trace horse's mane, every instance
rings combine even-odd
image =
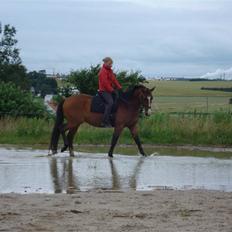
[[[141,85],[136,85],[134,86],[129,86],[125,92],[124,92],[122,96],[125,100],[129,100],[133,95],[135,91],[141,88],[145,88],[145,86]]]

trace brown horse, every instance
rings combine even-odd
[[[104,114],[91,112],[91,108],[92,96],[87,95],[83,94],[78,95],[72,96],[66,99],[58,105],[55,125],[53,129],[51,140],[50,147],[52,154],[56,154],[60,134],[62,135],[64,142],[64,146],[61,150],[62,152],[69,148],[70,156],[74,156],[73,146],[73,142],[74,136],[78,129],[81,124],[85,122],[91,125],[99,128]],[[142,147],[138,134],[137,127],[137,123],[139,119],[139,115],[142,109],[144,109],[146,115],[148,116],[151,110],[152,97],[152,93],[155,87],[151,89],[144,87],[146,86],[139,85],[128,91],[122,94],[122,98],[118,100],[118,107],[116,113],[115,113],[114,130],[113,136],[111,141],[111,145],[110,149],[108,153],[109,157],[113,157],[113,151],[119,137],[122,131],[126,126],[130,131],[136,143],[141,154],[144,156],[146,155]],[[64,125],[64,117],[68,121]],[[68,131],[67,137],[65,132]]]

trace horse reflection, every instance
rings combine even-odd
[[[130,188],[136,190],[137,188],[137,182],[138,176],[141,170],[142,166],[144,162],[144,157],[139,157],[138,161],[132,173],[133,173],[130,178],[129,183]]]
[[[73,193],[76,191],[74,190],[79,190],[77,180],[73,173],[73,160],[71,159],[61,159],[61,169],[60,167],[61,173],[59,173],[58,162],[57,164],[58,160],[56,158],[52,158],[50,162],[50,169],[51,175],[53,179],[54,191],[54,193],[61,193],[64,191],[66,191],[66,193]]]
[[[81,178],[77,176],[78,172],[73,167],[73,161],[75,161],[75,159],[69,158],[58,159],[53,157],[50,161],[50,172],[52,177],[53,183],[54,193],[60,193],[65,192],[70,194],[75,192],[76,191],[80,190],[81,185],[80,187],[78,184],[78,178]],[[116,161],[109,159],[109,163],[111,178],[111,185],[110,189],[115,190],[117,190],[122,189],[122,185],[120,182],[121,177],[118,173],[115,163]],[[140,157],[137,161],[137,162],[134,168],[133,167],[132,175],[128,176],[127,178],[129,179],[128,183],[129,183],[127,187],[125,188],[136,189],[137,187],[137,180],[142,166],[144,162],[144,158]],[[103,188],[106,186],[102,186]]]
[[[117,172],[117,170],[112,159],[109,159],[110,169],[111,169],[112,183],[112,190],[122,189],[121,188],[120,181],[120,177]]]
[[[133,170],[132,174],[129,178],[129,184],[128,188],[135,190],[137,189],[137,179],[140,172],[142,166],[144,162],[144,157],[140,157],[138,160],[138,161]],[[112,190],[117,190],[122,188],[120,181],[120,177],[114,164],[114,161],[111,159],[109,159],[110,169],[111,167],[112,183]]]

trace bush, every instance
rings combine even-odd
[[[147,79],[143,76],[141,74],[139,71],[129,71],[131,72],[125,71],[119,71],[121,72],[117,72],[116,75],[119,82],[121,83],[122,87],[124,90],[128,88],[128,87],[132,87],[140,84],[147,83],[149,82],[145,80]]]
[[[94,66],[92,66],[88,69],[80,69],[82,70],[72,71],[68,76],[68,81],[74,85],[81,93],[89,94],[90,95],[94,95],[97,93],[98,87],[98,74],[101,67],[99,63],[98,65]],[[140,72],[136,71],[130,71],[132,72],[124,71],[120,71],[116,73],[116,76],[118,80],[121,84],[124,90],[129,87],[130,87],[147,82],[145,78],[145,77],[142,76]]]
[[[63,96],[58,94],[59,95],[55,95],[52,97],[52,101],[56,104],[59,104],[63,99],[64,101],[64,97]]]
[[[30,86],[30,83],[26,75],[26,69],[23,65],[13,64],[0,64],[0,83],[1,81],[6,83],[11,82],[18,86],[22,89],[25,90],[29,90]]]
[[[81,93],[85,93],[87,94],[94,95],[97,93],[98,85],[98,74],[100,70],[100,65],[96,65],[98,66],[92,66],[88,69],[83,69],[75,71],[72,71],[68,77],[68,81],[74,85]]]
[[[39,117],[46,116],[47,112],[42,100],[38,98],[34,98],[29,92],[21,90],[21,89],[14,84],[9,82],[9,83],[0,82],[0,115],[13,115],[11,116],[23,115],[29,117]]]

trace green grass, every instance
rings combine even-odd
[[[231,115],[227,112],[232,112],[232,105],[229,104],[229,100],[232,96],[232,93],[216,91],[204,91],[199,88],[203,87],[232,87],[232,81],[219,81],[215,82],[209,81],[200,82],[180,81],[161,81],[153,80],[148,83],[150,87],[155,85],[157,88],[154,95],[153,107],[155,114],[149,118],[140,120],[140,136],[143,142],[147,144],[179,144],[226,145],[230,146],[232,143],[232,122]],[[50,136],[54,120],[19,118],[2,118],[0,121],[0,144],[49,144]],[[91,127],[87,125],[83,125],[78,132],[78,134],[75,138],[75,143],[84,144],[109,144],[112,136],[112,129],[100,129]],[[210,112],[213,114],[208,116],[198,115],[192,115],[185,116],[168,114],[168,112]],[[124,144],[133,144],[129,131],[125,129],[120,139],[119,143]]]
[[[196,82],[188,81],[172,81],[160,80],[162,81],[156,80],[149,80],[149,82],[146,86],[151,87],[156,86],[156,96],[209,96],[222,96],[227,97],[231,96],[232,98],[232,93],[220,91],[205,90],[201,90],[201,87],[232,87],[232,81],[200,81]]]
[[[156,89],[154,93],[153,110],[160,112],[208,112],[223,111],[225,112],[232,111],[232,106],[229,102],[229,99],[232,98],[232,93],[219,91],[213,91],[201,90],[201,87],[232,87],[232,81],[204,81],[200,82],[180,81],[166,81],[150,80],[147,86],[150,87],[156,86]]]
[[[191,97],[185,96],[187,97],[169,96],[159,96],[157,97],[155,96],[152,106],[153,110],[157,112],[207,112],[211,113],[217,111],[232,112],[232,104],[229,104],[229,101],[230,97],[212,97],[214,96],[208,97],[199,97],[195,96]]]
[[[229,104],[229,99],[232,98],[232,93],[220,91],[202,90],[201,91],[201,87],[232,87],[232,81],[199,81],[195,82],[191,81],[184,81],[154,80],[150,80],[146,86],[151,87],[156,86],[156,89],[154,93],[154,97],[152,108],[157,112],[213,112],[217,111],[232,112],[232,104]],[[58,87],[67,86],[67,82],[58,79]]]
[[[171,115],[164,113],[160,113],[141,120],[139,124],[141,141],[146,144],[182,144],[205,145],[223,145],[230,146],[232,143],[232,119],[230,114],[222,113],[217,113],[210,115],[192,115],[188,116],[178,115]],[[50,136],[53,124],[53,120],[20,118],[4,118],[0,120],[0,144],[49,144]],[[110,144],[113,129],[102,129],[96,128],[86,125],[82,125],[75,139],[75,143],[82,144]],[[119,141],[122,144],[132,144],[134,143],[128,130],[129,129],[125,129]]]

